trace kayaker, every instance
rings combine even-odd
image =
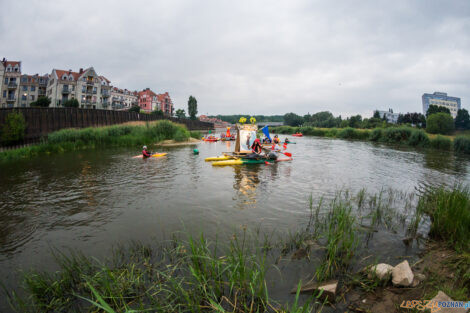
[[[289,139],[286,137],[284,142],[287,144],[290,143]]]
[[[280,138],[279,140],[278,135],[275,135],[273,141],[273,143],[278,144],[280,144]]]
[[[255,153],[259,155],[260,153],[261,155],[262,150],[262,146],[259,139],[257,137],[253,143],[251,147],[253,153]]]
[[[147,146],[143,146],[143,148],[142,152],[143,158],[146,158],[151,157],[152,153],[147,150]]]

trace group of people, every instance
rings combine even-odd
[[[278,136],[279,135],[275,135],[272,141],[266,136],[263,140],[263,144],[268,144],[272,143],[271,150],[271,151],[265,153],[265,157],[271,159],[277,159],[277,153],[275,152],[279,152],[282,150],[281,147],[281,141]],[[256,138],[251,146],[252,152],[249,156],[253,158],[259,158],[261,155],[263,151],[263,147],[261,143],[260,139]],[[284,150],[288,149],[287,148],[287,144],[290,142],[289,141],[287,137],[283,145]]]

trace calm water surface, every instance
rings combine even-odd
[[[9,286],[14,286],[18,276],[16,270],[33,268],[51,270],[55,267],[50,253],[51,248],[83,250],[87,255],[103,257],[110,252],[111,246],[119,242],[161,240],[173,232],[182,230],[192,233],[203,231],[207,235],[228,234],[244,226],[266,232],[284,232],[293,231],[304,225],[308,216],[308,198],[312,194],[314,199],[333,197],[338,190],[345,189],[356,192],[363,188],[372,193],[388,189],[412,193],[427,186],[459,182],[470,183],[470,157],[456,156],[449,152],[405,150],[367,143],[309,137],[295,138],[297,145],[290,145],[289,151],[294,154],[294,160],[273,165],[256,165],[218,168],[204,162],[204,158],[233,150],[233,143],[202,143],[198,145],[200,155],[193,155],[193,146],[162,148],[169,155],[165,158],[144,160],[131,158],[140,150],[122,149],[111,149],[99,151],[82,151],[42,157],[0,166],[0,279]],[[379,241],[368,248],[387,256],[392,248],[406,253],[401,242],[402,234],[378,233]],[[387,241],[387,249],[380,247]],[[6,304],[1,300],[0,309]]]

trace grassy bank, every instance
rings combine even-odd
[[[430,148],[449,151],[453,150],[460,153],[470,154],[470,136],[466,135],[458,135],[454,137],[438,135],[429,135],[423,130],[410,127],[401,127],[377,128],[370,130],[366,129],[344,128],[319,128],[307,126],[308,127],[299,127],[281,126],[270,129],[272,133],[291,134],[299,132],[305,135],[345,139],[351,139],[404,145],[416,147]]]
[[[82,149],[100,147],[112,147],[123,146],[134,147],[140,151],[142,145],[151,145],[161,141],[171,139],[180,142],[187,140],[191,137],[200,138],[200,132],[190,132],[183,126],[164,120],[160,121],[147,123],[133,123],[104,127],[95,127],[80,129],[65,129],[49,134],[45,140],[39,144],[17,149],[0,152],[0,162],[29,158],[43,154],[59,153]]]
[[[467,188],[457,187],[451,189],[440,188],[427,190],[419,195],[383,191],[378,194],[367,194],[364,189],[355,194],[345,191],[340,192],[332,199],[314,201],[311,197],[309,203],[309,215],[305,222],[305,226],[290,234],[278,234],[278,238],[244,230],[223,242],[208,239],[202,235],[197,238],[189,236],[184,239],[175,237],[159,245],[135,243],[114,250],[113,256],[103,262],[77,253],[55,254],[60,270],[54,273],[31,271],[24,274],[22,293],[7,291],[12,308],[19,312],[135,312],[139,311],[170,312],[320,312],[325,304],[319,292],[300,298],[299,293],[302,282],[300,276],[296,294],[289,303],[280,303],[271,297],[267,282],[267,275],[279,275],[278,281],[282,281],[281,268],[288,266],[299,266],[299,259],[309,260],[313,280],[319,282],[338,278],[342,285],[336,300],[343,301],[345,294],[354,290],[364,294],[373,293],[381,286],[379,282],[364,275],[359,269],[377,262],[377,257],[367,251],[368,242],[378,229],[387,230],[392,234],[406,228],[410,237],[418,241],[423,221],[427,218],[431,219],[430,236],[440,244],[436,253],[442,254],[443,248],[452,249],[452,258],[445,261],[432,261],[438,268],[447,267],[452,268],[453,278],[429,271],[429,280],[411,292],[411,300],[434,296],[438,290],[444,290],[456,300],[466,300],[470,292],[470,262],[469,254],[470,194]],[[279,260],[283,260],[289,264],[278,267]],[[365,248],[368,258],[360,254]],[[393,307],[386,312],[396,311]]]

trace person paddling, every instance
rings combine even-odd
[[[147,146],[143,146],[143,148],[142,152],[143,158],[146,158],[151,157],[152,153],[147,150]]]
[[[261,154],[262,150],[262,147],[259,139],[257,137],[253,143],[251,147],[252,148],[252,152],[258,154],[258,155]]]

